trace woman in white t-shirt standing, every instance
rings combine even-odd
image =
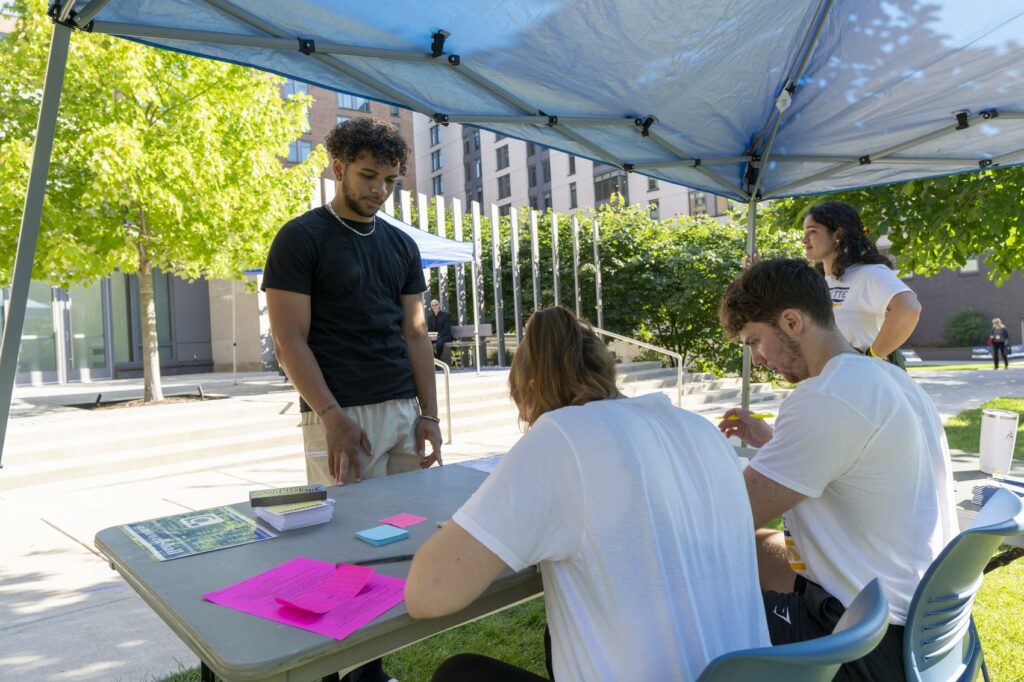
[[[600,680],[695,680],[710,660],[728,651],[769,645],[759,581],[751,512],[736,453],[708,420],[675,407],[661,392],[627,399],[617,391],[615,360],[591,328],[562,307],[535,312],[514,357],[509,377],[511,395],[529,429],[465,504],[416,552],[404,593],[409,613],[414,618],[440,617],[468,606],[505,570],[522,571],[536,564],[542,575],[553,675],[560,682],[592,682]],[[546,678],[485,656],[464,654],[449,659],[434,673],[433,682],[464,680],[536,682]]]
[[[809,208],[803,223],[805,256],[816,263],[816,269],[825,276],[830,289],[836,323],[845,338],[861,352],[905,367],[899,348],[908,339],[918,323],[921,307],[914,292],[893,272],[892,262],[878,251],[874,243],[869,240],[858,212],[850,205],[835,200],[814,205]]]

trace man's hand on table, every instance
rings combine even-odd
[[[361,482],[361,463],[359,457],[359,450],[361,446],[368,455],[372,455],[372,448],[366,433],[359,425],[344,415],[340,409],[333,409],[321,416],[328,448],[329,473],[341,485],[345,484],[345,477],[351,465],[356,482]]]
[[[439,422],[421,417],[417,421],[414,433],[417,453],[420,458],[420,466],[424,469],[428,468],[436,462],[439,466],[443,465],[441,454],[442,438]],[[426,441],[430,441],[431,451],[429,457],[426,453]]]
[[[741,408],[733,408],[726,411],[724,417],[718,424],[719,430],[727,437],[737,436],[752,447],[759,448],[766,444],[772,438],[773,430],[761,419],[751,416],[750,412]]]

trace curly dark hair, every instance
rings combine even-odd
[[[832,276],[841,277],[852,264],[882,264],[892,269],[894,263],[887,257],[879,253],[874,243],[868,239],[864,225],[857,211],[851,205],[838,201],[826,201],[811,206],[805,215],[809,215],[819,224],[826,227],[830,236],[835,234],[838,230],[842,230],[836,242],[835,257],[832,263]],[[824,274],[824,266],[818,262],[814,267],[819,273]]]
[[[400,174],[404,176],[407,170],[407,160],[409,153],[409,146],[397,130],[388,122],[372,117],[358,117],[336,125],[325,137],[324,143],[332,158],[340,159],[344,163],[351,163],[364,152],[369,152],[380,163],[399,165]]]
[[[832,301],[828,286],[824,278],[802,259],[771,259],[754,264],[728,286],[720,301],[719,319],[728,338],[735,338],[747,323],[758,322],[777,325],[777,320],[784,310],[792,308],[803,311],[820,327],[827,328],[834,324]]]

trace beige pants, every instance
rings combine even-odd
[[[393,400],[375,404],[343,408],[343,413],[361,427],[366,433],[373,452],[372,457],[360,447],[359,456],[362,478],[366,479],[418,470],[421,461],[415,450],[414,431],[419,412],[416,400],[411,398]],[[321,421],[314,412],[301,413],[301,426],[307,473],[307,481],[311,484],[320,483],[330,487],[339,483],[329,474],[328,451],[324,429]],[[345,481],[355,481],[354,470],[350,465]]]

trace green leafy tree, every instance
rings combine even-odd
[[[822,196],[793,198],[772,202],[764,213],[761,223],[771,229],[798,227],[808,206],[819,201],[834,199],[847,202],[858,209],[873,239],[886,233],[893,244],[891,250],[898,262],[900,271],[931,275],[944,268],[958,268],[970,258],[984,255],[991,279],[1000,284],[1024,266],[1024,167],[1011,167],[862,189]]]
[[[943,325],[943,335],[949,345],[956,347],[983,343],[990,333],[991,327],[988,316],[983,312],[970,308],[962,308],[949,314],[946,318]]]
[[[733,372],[739,369],[741,353],[726,340],[717,318],[718,302],[725,287],[741,272],[745,246],[745,224],[734,220],[724,224],[708,216],[684,216],[664,221],[652,220],[642,208],[624,205],[619,197],[597,211],[604,322],[606,329],[679,351],[688,365],[702,371]],[[579,215],[579,234],[581,315],[593,322],[597,322],[592,217]],[[572,251],[572,217],[560,215],[558,220],[560,304],[572,310],[575,306]],[[551,211],[538,215],[540,298],[544,307],[554,304],[554,267],[552,252]],[[503,320],[505,332],[514,332],[510,217],[501,217],[499,227]],[[533,310],[529,209],[519,211],[519,265],[523,322]],[[482,217],[482,322],[494,322],[491,221]],[[763,256],[800,254],[798,236],[792,231],[759,235],[759,247]],[[466,239],[472,238],[468,218],[463,220]],[[455,310],[454,298],[449,299],[449,309]],[[431,203],[430,224],[435,225]]]
[[[152,276],[154,268],[192,280],[199,277],[240,278],[244,269],[262,264],[271,239],[281,224],[307,206],[317,176],[326,163],[326,153],[320,148],[303,163],[286,169],[280,160],[305,127],[308,98],[299,96],[281,101],[281,78],[247,68],[199,59],[107,36],[75,34],[72,38],[33,277],[57,285],[94,282],[114,271],[138,274],[142,319],[146,400],[162,400]],[[16,0],[8,9],[18,18],[15,30],[4,38],[0,56],[0,240],[0,281],[9,281],[26,188],[50,31],[44,0]]]

